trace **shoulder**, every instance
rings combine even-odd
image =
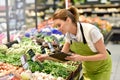
[[[99,28],[96,26],[92,24],[88,23],[82,23],[82,24],[84,31],[86,39],[91,40],[92,40],[93,43],[97,42],[100,38],[103,38],[103,36]]]
[[[91,30],[96,29],[97,31],[97,27],[95,25],[88,23],[81,23],[83,30],[84,34],[89,34]]]
[[[89,23],[82,23],[80,24],[84,27],[82,28],[88,28],[89,29],[98,27],[94,25]]]

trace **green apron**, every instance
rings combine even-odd
[[[111,57],[110,56],[108,52],[106,50],[107,55],[107,59],[106,60],[92,61],[83,61],[82,64],[83,76],[84,80],[110,80],[111,71],[112,65]],[[82,34],[83,42],[72,42],[71,40],[71,43],[70,48],[72,52],[73,50],[73,52],[84,56],[88,56],[98,54],[94,52],[92,52],[92,51],[87,44],[84,34],[84,33],[81,23],[80,24],[80,29]],[[79,80],[78,78],[76,79],[76,78],[73,80]]]
[[[82,64],[83,76],[84,80],[110,80],[110,77],[112,64],[110,55],[108,53],[107,58],[106,60],[92,61],[83,61]],[[90,48],[89,48],[87,44],[85,44],[82,42],[72,42],[71,46],[70,47],[70,48],[73,52],[84,56],[88,56],[98,54],[93,52],[92,52]]]

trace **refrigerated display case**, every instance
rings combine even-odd
[[[6,43],[7,42],[11,42],[9,41],[13,40],[14,33],[15,35],[19,30],[20,32],[20,28],[21,29],[24,24],[25,26],[25,1],[23,0],[0,0],[1,4],[0,7],[4,7],[0,9],[3,9],[1,10],[0,11],[1,12],[3,12],[1,13],[5,15],[0,15],[1,16],[0,19],[2,19],[1,22],[1,24],[5,24],[6,25],[2,27],[6,28],[5,27],[7,28],[1,32],[6,34],[4,35],[8,37],[6,37],[7,39]]]

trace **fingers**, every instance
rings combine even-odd
[[[68,56],[64,59],[74,61],[79,61],[80,55],[74,54],[70,55],[72,56]]]
[[[45,54],[41,54],[43,55],[36,55],[35,59],[39,61],[43,61],[49,56]]]
[[[74,54],[73,54],[70,56],[65,57],[66,60],[72,60]]]
[[[36,61],[42,61],[43,60],[41,56],[42,55],[36,55],[35,58]]]

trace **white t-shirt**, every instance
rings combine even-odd
[[[84,35],[88,45],[93,52],[97,52],[96,47],[95,49],[94,43],[96,43],[99,39],[103,38],[101,39],[104,40],[103,37],[103,36],[99,29],[94,25],[87,23],[81,23],[83,30]],[[65,36],[66,41],[70,43],[70,41],[71,39],[74,43],[74,41],[83,42],[82,36],[80,28],[80,24],[78,21],[77,26],[77,33],[78,34],[74,35],[70,33],[66,33],[66,38]]]

